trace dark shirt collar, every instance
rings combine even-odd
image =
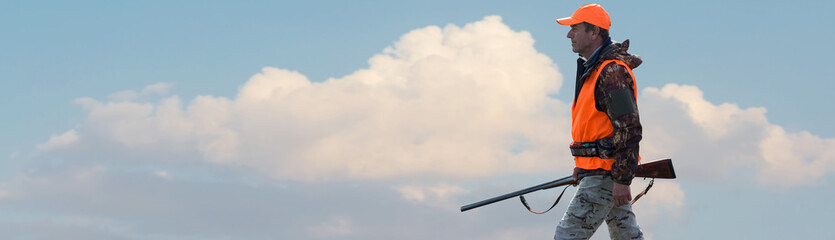
[[[595,50],[589,59],[584,59],[583,66],[585,68],[587,68],[594,64],[600,56],[599,55],[602,50],[606,47],[612,44],[611,38],[606,38],[608,39],[605,39],[602,45]],[[583,58],[582,55],[581,58]]]

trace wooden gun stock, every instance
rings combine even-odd
[[[488,199],[460,207],[461,212],[511,198],[523,195],[528,193],[576,183],[571,175],[563,178],[524,189],[510,193]],[[676,178],[671,159],[664,159],[639,165],[635,174],[635,177],[672,179]]]
[[[676,177],[672,163],[670,158],[656,161],[638,165],[637,170],[635,173],[635,177],[654,178],[671,179],[675,179]]]

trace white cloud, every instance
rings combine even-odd
[[[694,86],[669,84],[660,89],[650,87],[644,90],[641,103],[642,118],[645,133],[642,148],[643,155],[662,156],[666,153],[672,155],[681,175],[706,178],[728,179],[732,173],[755,172],[759,183],[765,186],[774,185],[784,187],[812,184],[825,175],[835,171],[835,139],[825,139],[806,132],[788,133],[781,127],[768,122],[765,109],[760,107],[743,109],[734,104],[726,103],[715,105],[704,99],[701,90]]]
[[[118,102],[129,101],[142,100],[146,100],[152,97],[166,95],[174,85],[173,83],[160,82],[155,84],[149,85],[143,88],[142,91],[138,92],[130,90],[116,92],[108,95],[108,100]]]
[[[420,187],[412,186],[402,186],[397,189],[402,195],[406,200],[417,202],[422,202],[426,199],[426,195],[424,191]]]
[[[633,206],[634,211],[638,214],[639,223],[645,228],[652,229],[654,224],[661,221],[669,221],[679,219],[683,214],[685,203],[685,194],[679,183],[673,180],[660,179],[655,181],[653,187],[649,190],[647,194],[640,198]],[[631,191],[633,196],[643,191],[648,183],[644,181],[635,181],[636,184],[631,185]]]
[[[112,101],[129,101],[137,99],[139,95],[137,92],[128,90],[126,91],[121,91],[112,93],[108,95],[108,99]]]
[[[562,79],[548,57],[536,51],[530,33],[513,31],[497,15],[463,26],[429,27],[413,30],[369,60],[369,67],[343,77],[314,83],[301,73],[267,66],[241,86],[235,98],[200,96],[186,102],[176,96],[164,97],[157,102],[137,101],[101,101],[80,97],[75,102],[88,112],[82,127],[51,138],[38,148],[45,151],[72,148],[83,154],[101,156],[103,146],[122,156],[126,151],[152,159],[175,159],[179,161],[204,161],[251,167],[279,179],[314,181],[342,179],[374,179],[432,175],[451,178],[471,178],[502,174],[543,172],[571,168],[571,161],[555,161],[553,156],[567,156],[569,118],[568,105],[547,96],[561,86]],[[705,179],[725,179],[739,169],[752,169],[762,184],[770,184],[769,179],[787,179],[778,183],[787,186],[808,184],[833,171],[832,139],[822,139],[808,133],[788,133],[767,121],[765,107],[742,108],[732,103],[714,104],[705,99],[699,87],[670,84],[661,88],[647,88],[641,94],[640,106],[645,128],[641,154],[648,159],[673,157],[682,173]],[[174,84],[158,83],[144,88],[137,96],[165,95]]]
[[[65,148],[79,140],[79,137],[75,130],[71,130],[59,135],[52,135],[46,143],[40,144],[36,147],[40,150],[47,151],[52,151],[59,150]],[[12,156],[13,158],[17,156],[17,154]]]
[[[2,190],[0,190],[0,200],[6,199],[14,197],[14,194],[10,192]]]
[[[152,174],[163,179],[171,179],[172,175],[169,172],[165,171],[156,171]]]
[[[724,103],[717,106],[707,101],[703,96],[703,92],[695,86],[668,84],[662,89],[649,88],[645,90],[647,94],[656,94],[662,97],[675,100],[683,104],[689,117],[696,124],[712,139],[722,138],[726,136],[732,131],[743,125],[768,125],[765,115],[766,111],[763,107],[743,109],[739,108],[736,104],[728,103]]]
[[[764,162],[757,180],[764,185],[774,185],[784,187],[813,184],[824,175],[835,171],[835,139],[823,139],[807,132],[793,133],[788,133],[779,126],[771,126],[767,129],[768,134],[760,143],[760,153]]]
[[[354,225],[348,218],[341,216],[333,216],[327,221],[318,225],[310,227],[306,230],[311,233],[311,235],[323,238],[327,238],[338,237],[349,235],[354,231]]]
[[[315,83],[300,73],[268,67],[241,86],[236,98],[200,96],[185,104],[177,97],[167,97],[156,103],[125,101],[100,102],[89,97],[76,100],[88,113],[86,122],[79,131],[89,146],[112,143],[124,151],[163,155],[197,153],[203,160],[247,166],[263,171],[279,179],[318,180],[351,178],[358,179],[392,178],[428,174],[451,177],[472,177],[519,172],[534,172],[570,166],[570,161],[554,162],[551,156],[568,154],[563,146],[568,143],[566,106],[547,96],[561,85],[561,78],[548,57],[535,51],[530,33],[512,31],[496,15],[461,27],[453,25],[442,27],[432,26],[411,31],[394,44],[369,60],[370,67],[341,78]],[[145,88],[142,93],[165,93],[171,84],[156,84]]]
[[[442,205],[455,206],[456,203],[450,201],[456,199],[453,197],[466,193],[466,190],[459,186],[446,183],[440,183],[428,186],[422,185],[405,185],[397,187],[396,190],[401,194],[403,198],[409,201],[420,203],[431,201],[432,203]]]
[[[160,82],[160,83],[153,84],[148,86],[144,87],[140,94],[141,95],[145,96],[154,95],[166,95],[174,85],[173,83]]]

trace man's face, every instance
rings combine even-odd
[[[587,32],[584,24],[576,24],[571,26],[571,28],[567,35],[567,38],[571,39],[572,47],[572,51],[580,54],[585,57],[590,57],[587,55],[591,55],[596,48],[592,36],[594,32],[592,31]]]

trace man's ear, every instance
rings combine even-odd
[[[594,40],[597,40],[601,38],[600,34],[601,28],[596,26],[594,28],[593,26],[592,34],[594,38]]]

